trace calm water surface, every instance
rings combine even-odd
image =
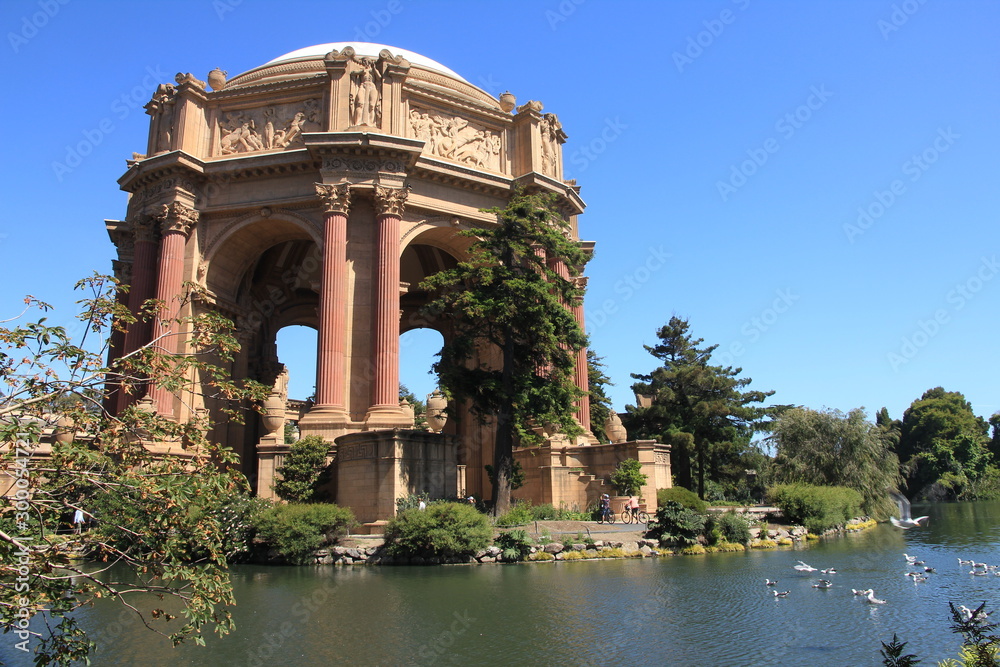
[[[234,613],[238,631],[222,639],[209,638],[208,647],[184,646],[175,649],[109,604],[87,611],[81,619],[86,628],[104,632],[95,665],[315,665],[338,664],[389,665],[632,664],[647,665],[880,665],[879,644],[896,633],[929,665],[956,654],[959,639],[948,630],[948,601],[973,607],[984,601],[1000,614],[1000,576],[978,577],[956,564],[959,557],[1000,565],[1000,503],[966,503],[913,508],[931,516],[929,527],[904,532],[887,525],[856,535],[827,540],[800,549],[640,560],[502,566],[294,568],[244,566],[232,569],[238,605]],[[791,569],[799,558],[816,567],[836,567],[832,590],[813,589],[816,578]],[[928,582],[914,585],[902,553],[918,556],[937,569]],[[851,594],[851,588],[873,588],[886,605],[870,606]],[[763,579],[778,579],[780,589],[792,591],[786,599],[774,599]]]

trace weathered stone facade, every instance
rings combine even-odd
[[[369,44],[329,44],[294,52],[228,80],[220,69],[210,73],[207,84],[190,74],[178,74],[174,84],[161,84],[146,108],[151,120],[146,153],[135,155],[118,184],[130,194],[125,220],[106,222],[118,250],[115,268],[132,283],[126,302],[134,309],[151,297],[173,304],[185,281],[200,283],[208,296],[184,308],[219,312],[235,321],[243,350],[229,369],[236,378],[248,377],[274,386],[265,417],[242,425],[222,420],[209,436],[237,449],[245,472],[261,495],[270,495],[275,472],[288,448],[281,439],[287,381],[274,344],[279,329],[303,324],[318,330],[316,402],[305,410],[298,404],[300,434],[317,434],[328,440],[412,427],[412,417],[398,401],[400,334],[419,327],[435,328],[447,339],[447,327],[419,313],[429,296],[417,288],[424,278],[463,259],[469,242],[455,231],[494,224],[494,218],[481,209],[503,205],[515,186],[556,193],[577,241],[577,217],[585,207],[575,183],[562,178],[562,145],[567,138],[557,118],[533,100],[517,108],[509,93],[497,100],[439,64],[415,54]],[[492,460],[492,429],[471,418],[449,419],[443,433],[446,455],[433,454],[444,495],[491,495],[483,466]],[[359,498],[369,482],[378,508],[370,518],[385,518],[405,484],[352,475],[338,471],[338,489]],[[175,396],[156,388],[148,397],[160,413],[185,421],[197,410],[219,407],[193,396]],[[126,353],[151,340],[151,327],[134,326],[116,348]],[[578,355],[577,383],[586,390],[586,351]],[[580,423],[590,423],[587,398],[577,405]],[[597,443],[592,436],[561,445],[575,447]],[[127,397],[113,396],[109,403],[120,410]],[[573,310],[582,326],[582,304]],[[537,501],[560,502],[559,495]]]

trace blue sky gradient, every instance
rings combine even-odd
[[[673,313],[690,319],[693,334],[719,346],[717,359],[742,368],[756,389],[776,391],[772,402],[842,409],[888,407],[894,417],[934,385],[963,392],[981,417],[1000,411],[998,325],[1000,298],[1000,168],[1000,3],[923,1],[769,2],[758,0],[641,3],[568,0],[545,2],[282,2],[211,0],[163,3],[8,0],[0,6],[4,81],[0,125],[5,128],[0,252],[6,276],[0,295],[3,318],[19,313],[21,296],[29,292],[58,306],[50,321],[71,324],[74,281],[96,270],[109,272],[113,249],[101,221],[124,216],[127,198],[116,184],[132,151],[145,151],[148,118],[142,109],[158,83],[171,82],[178,71],[204,78],[216,65],[235,75],[297,48],[334,41],[370,41],[406,48],[439,61],[495,96],[509,88],[521,104],[533,98],[558,115],[570,140],[564,145],[565,176],[578,179],[588,209],[580,219],[581,237],[597,242],[586,303],[592,348],[605,359],[616,410],[633,401],[630,373],[649,372],[657,363],[643,348]],[[427,343],[406,342],[403,378],[419,396],[431,390]],[[298,359],[302,339],[287,335],[278,351],[293,368],[293,396],[311,392],[311,361]]]

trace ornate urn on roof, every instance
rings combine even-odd
[[[437,388],[435,391],[428,395],[426,417],[428,426],[432,432],[440,433],[447,422],[447,415],[445,411],[447,407],[447,399],[443,393]]]

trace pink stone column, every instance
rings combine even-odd
[[[587,348],[583,347],[576,354],[575,379],[576,384],[585,394],[575,402],[578,408],[577,414],[579,422],[586,432],[590,432],[589,374],[587,355]],[[585,317],[582,296],[573,301],[571,311],[582,331],[586,332],[585,325]],[[579,276],[574,279],[577,287],[582,290],[586,287],[587,277]]]
[[[159,217],[161,236],[159,259],[159,273],[156,284],[156,298],[164,303],[152,335],[153,339],[163,336],[157,343],[157,347],[165,354],[174,354],[179,350],[178,327],[173,320],[178,317],[180,306],[178,299],[182,289],[185,245],[189,234],[198,217],[198,212],[179,202],[174,202],[168,205],[164,205]],[[154,386],[150,392],[158,413],[163,416],[173,416],[173,394],[162,387]]]
[[[338,413],[346,417],[345,375],[347,289],[347,224],[350,202],[350,188],[348,183],[334,185],[314,184],[322,203],[325,217],[324,224],[323,265],[320,293],[319,324],[317,366],[317,404],[315,410],[319,412]]]
[[[401,217],[408,193],[406,189],[388,188],[376,185],[375,194],[375,206],[377,214],[377,266],[374,312],[373,364],[375,371],[372,381],[371,405],[368,421],[373,421],[374,413],[382,413],[389,418],[387,423],[405,422],[399,407],[399,324],[400,310],[399,287],[400,227]],[[382,423],[381,417],[374,417],[374,421]]]
[[[135,238],[131,288],[128,297],[128,306],[133,315],[139,317],[142,304],[146,301],[155,297],[155,292],[157,273],[158,237],[155,219],[147,214],[132,221],[132,227]],[[124,353],[128,354],[148,343],[150,339],[151,323],[140,320],[131,325],[126,333]]]

